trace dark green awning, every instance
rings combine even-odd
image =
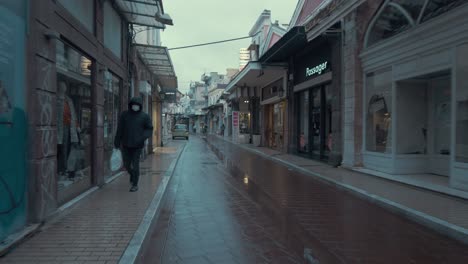
[[[293,54],[302,48],[307,45],[307,37],[303,26],[298,26],[291,29],[277,42],[260,57],[259,61],[262,63],[272,63],[287,62],[288,58]]]

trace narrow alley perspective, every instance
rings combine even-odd
[[[204,264],[289,264],[468,264],[468,0],[200,0],[0,0],[0,264]]]

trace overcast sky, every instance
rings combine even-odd
[[[171,48],[247,36],[257,19],[264,9],[271,10],[272,23],[278,19],[280,24],[289,24],[292,15],[297,4],[297,0],[169,0],[163,1],[164,11],[170,15],[174,22],[174,26],[169,26],[161,33],[162,45]],[[205,72],[218,72],[224,74],[227,68],[239,68],[239,48],[248,47],[251,39],[237,41],[201,47],[169,51],[179,80],[179,90],[184,92],[188,91],[189,81],[199,81],[201,75]]]

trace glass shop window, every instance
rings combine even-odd
[[[392,153],[391,134],[392,102],[392,72],[390,68],[387,69],[367,74],[366,79],[366,148],[367,151],[384,153]]]
[[[83,181],[87,184],[91,184],[91,151],[92,129],[91,124],[92,112],[91,89],[91,75],[92,61],[83,54],[63,42],[57,42],[56,64],[57,74],[57,100],[56,104],[57,126],[57,161],[59,178],[58,191],[61,191],[74,184]]]
[[[243,134],[249,134],[250,132],[250,113],[240,113],[239,117],[240,133]]]
[[[117,128],[119,116],[122,110],[121,105],[121,82],[119,78],[107,70],[104,74],[105,78],[104,93],[104,125],[103,129],[104,137],[104,171],[106,177],[112,176],[109,163],[112,153],[114,145],[114,139]]]

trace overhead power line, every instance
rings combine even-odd
[[[222,43],[235,41],[250,38],[252,38],[252,36],[245,36],[247,37],[243,37],[230,39],[218,41],[205,43],[192,45],[186,46],[177,47],[173,48],[169,48],[168,50],[174,50],[190,48],[196,47],[209,45],[218,44]]]

